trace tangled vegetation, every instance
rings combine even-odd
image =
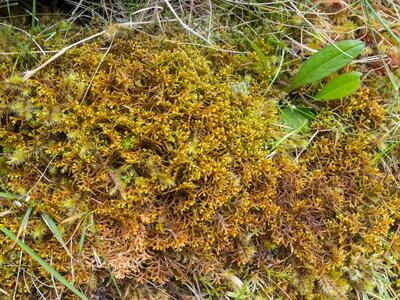
[[[229,46],[201,47],[184,42],[181,34],[174,40],[112,27],[109,34],[73,48],[26,80],[20,75],[23,67],[13,56],[2,56],[0,62],[0,143],[1,225],[13,232],[53,268],[89,297],[94,297],[106,287],[119,300],[118,287],[128,294],[130,286],[152,284],[184,286],[197,281],[212,299],[219,299],[234,284],[237,299],[271,299],[350,299],[364,293],[392,296],[399,292],[398,244],[394,242],[399,215],[400,195],[395,174],[383,170],[375,161],[382,138],[382,129],[388,122],[379,91],[368,86],[367,80],[356,93],[341,100],[313,104],[311,108],[315,116],[306,131],[293,134],[281,118],[282,107],[302,105],[302,101],[271,86],[279,71],[279,58],[275,53],[275,43],[268,39],[259,39],[253,43],[263,53],[233,51]],[[56,286],[46,296],[52,299],[60,296],[53,293],[59,289],[65,299],[75,297],[70,291],[50,278],[48,272],[29,255],[24,255],[8,236],[0,234],[0,288],[8,297],[14,293],[22,298],[34,294],[38,297],[50,286]],[[12,41],[16,37],[4,32],[2,47],[8,51],[16,50]],[[175,297],[184,299],[185,292],[169,287]],[[347,70],[357,70],[358,66],[350,65]],[[239,278],[245,278],[245,283],[237,285]],[[138,295],[139,300],[152,296]]]

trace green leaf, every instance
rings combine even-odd
[[[53,234],[63,247],[69,255],[69,253],[68,249],[66,246],[66,244],[62,237],[62,236],[55,223],[51,217],[47,214],[46,213],[42,213],[42,217],[44,221]]]
[[[294,109],[287,107],[282,109],[281,117],[284,124],[290,131],[300,132],[303,133],[307,133],[309,129],[308,126],[309,122],[315,118],[315,116],[313,112],[309,109],[305,107],[299,107]]]
[[[360,86],[360,80],[361,72],[349,72],[336,77],[331,80],[319,91],[315,97],[319,100],[323,100],[327,101],[342,98],[350,95],[356,91]]]
[[[80,257],[82,252],[85,239],[87,228],[86,226],[85,226],[82,231],[82,232],[79,243],[78,250],[78,256]]]
[[[0,192],[0,199],[12,200],[16,200],[20,198],[18,196],[6,191],[4,192]]]
[[[16,237],[11,231],[4,227],[0,225],[0,229],[8,238],[12,239],[15,243],[33,259],[37,262],[48,272],[52,275],[66,287],[81,299],[84,300],[88,300],[88,298],[81,292],[77,289],[66,279],[48,264],[39,256],[28,246]]]
[[[79,243],[78,250],[78,256],[81,256],[81,252],[82,254],[85,239],[88,228],[89,228],[93,225],[89,224],[88,223],[88,218],[89,218],[88,216],[83,220],[82,225],[83,227]]]
[[[303,85],[312,83],[322,79],[349,63],[361,53],[364,47],[363,42],[356,40],[345,40],[326,46],[310,57],[302,66],[289,87],[289,92]]]
[[[23,218],[18,230],[16,238],[17,240],[25,230],[29,221],[29,218],[33,208],[33,205],[31,204],[26,211]],[[14,247],[15,243],[16,242],[14,242],[11,247],[12,248]]]

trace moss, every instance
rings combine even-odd
[[[391,185],[394,180],[371,165],[374,147],[373,133],[384,120],[383,110],[366,88],[342,103],[336,101],[329,109],[322,107],[311,130],[319,131],[297,163],[291,157],[291,149],[280,151],[270,159],[268,155],[274,143],[286,134],[278,116],[278,102],[266,97],[265,92],[275,71],[273,65],[260,71],[256,54],[242,55],[170,42],[141,34],[117,39],[102,62],[104,41],[97,41],[70,51],[25,83],[19,82],[5,64],[0,65],[4,83],[0,88],[0,140],[4,169],[0,175],[3,188],[19,195],[31,189],[30,197],[35,206],[24,240],[66,277],[71,278],[70,258],[40,219],[40,214],[46,211],[59,225],[65,239],[72,239],[72,252],[77,258],[79,238],[86,225],[84,213],[93,213],[101,244],[113,274],[121,283],[132,278],[139,282],[189,281],[194,277],[208,276],[217,285],[223,285],[222,270],[231,269],[236,273],[245,276],[251,273],[278,279],[279,289],[271,280],[269,288],[278,294],[283,290],[294,297],[338,298],[369,283],[367,279],[355,279],[349,275],[362,268],[370,270],[381,267],[381,261],[364,268],[359,262],[384,253],[387,244],[383,242],[395,220],[391,210],[399,203],[399,194]],[[74,264],[75,283],[93,287],[92,269],[100,269],[92,247],[94,236],[87,231],[82,256]],[[0,235],[2,261],[18,263],[18,251],[8,251],[9,240]],[[16,233],[23,213],[22,207],[16,213],[5,216],[2,222]],[[15,282],[10,276],[17,268],[2,266],[2,289],[10,289]],[[337,125],[337,114],[352,128],[339,136],[331,129]],[[32,272],[38,267],[26,256],[22,256],[26,271]],[[45,281],[47,274],[40,269],[35,274]],[[29,294],[21,282],[19,294]],[[2,202],[2,208],[12,207],[12,203]],[[356,254],[361,258],[356,262],[353,258]]]

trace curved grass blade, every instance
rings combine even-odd
[[[349,63],[361,53],[364,47],[363,41],[353,40],[345,40],[326,46],[313,55],[304,63],[291,83],[289,87],[289,92],[301,86],[315,82],[322,79],[332,73]]]
[[[6,228],[2,226],[0,226],[0,230],[9,238],[11,239],[24,251],[33,259],[37,262],[48,272],[52,275],[67,288],[81,299],[84,300],[88,300],[88,298],[81,292],[77,289],[66,279],[48,264],[40,257],[28,246],[16,237],[11,231]]]
[[[373,41],[380,58],[381,61],[385,69],[393,87],[395,91],[394,95],[397,101],[399,98],[398,92],[399,90],[399,86],[396,79],[395,78],[384,58],[379,47],[378,46],[378,42],[375,34],[375,30],[373,28],[369,12],[368,6],[366,6],[365,14],[367,18],[367,23],[370,30]],[[362,2],[365,4],[367,2],[366,0]]]
[[[378,20],[385,29],[393,38],[400,46],[400,40],[399,36],[397,36],[389,26],[386,21],[382,18],[380,16],[377,12],[371,5],[368,0],[364,0],[364,2],[367,7],[372,13],[376,20]]]
[[[60,243],[69,255],[70,254],[65,242],[63,239],[61,234],[52,218],[47,214],[46,213],[42,213],[42,217],[47,226],[51,231],[56,238]]]
[[[385,156],[387,157],[390,153],[396,146],[400,144],[399,140],[394,142],[391,142],[387,147],[380,152],[374,155],[371,162],[372,162],[372,165],[375,165],[381,158]]]
[[[80,257],[82,252],[85,239],[87,230],[91,227],[91,224],[88,225],[87,222],[87,218],[83,221],[82,225],[83,227],[79,243],[78,250],[78,256]]]
[[[304,107],[300,107],[294,108],[286,107],[281,110],[281,117],[282,121],[286,127],[289,132],[275,143],[273,145],[267,157],[270,157],[279,146],[285,141],[293,135],[300,133],[306,134],[309,130],[309,122],[315,119],[315,114],[308,108]]]
[[[18,230],[17,234],[16,239],[18,239],[26,228],[29,220],[29,218],[33,208],[33,205],[31,204],[26,211],[21,223]],[[12,249],[15,246],[16,242],[14,240],[14,242],[11,246]]]
[[[69,217],[60,222],[60,224],[64,224],[69,223],[84,216],[86,213],[87,212],[83,212],[76,214]]]
[[[4,192],[0,192],[0,199],[13,200],[18,200],[19,198],[18,196],[6,191]]]
[[[360,85],[360,81],[361,73],[359,72],[349,72],[336,77],[328,82],[322,89],[323,90],[319,91],[315,97],[319,100],[323,100],[327,101],[342,98],[348,96],[352,94],[359,89]]]

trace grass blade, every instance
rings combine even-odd
[[[69,255],[70,254],[65,242],[63,239],[61,234],[52,218],[47,214],[46,213],[42,213],[42,217],[44,221],[53,234],[63,247],[66,251]]]
[[[64,224],[69,223],[84,216],[86,213],[87,212],[83,212],[76,214],[69,217],[60,222],[60,224]]]
[[[375,165],[382,157],[387,156],[388,156],[393,149],[398,145],[400,144],[399,140],[394,142],[390,143],[387,147],[380,152],[374,155],[374,157],[372,159],[372,165]]]
[[[398,96],[399,86],[396,79],[395,78],[389,67],[384,59],[382,54],[378,45],[378,42],[376,38],[374,29],[373,28],[368,10],[368,6],[367,8],[366,10],[365,10],[367,18],[368,24],[369,29],[370,29],[374,44],[376,48],[380,58],[393,87],[395,91],[395,96],[398,101]],[[364,3],[367,7],[369,3],[365,0]]]
[[[86,222],[85,220],[83,225],[84,225],[80,239],[78,249],[78,256],[82,256],[81,255],[83,249],[83,245],[85,240],[86,234],[88,227],[86,224]]]
[[[0,199],[13,200],[18,200],[19,198],[19,197],[13,194],[6,191],[7,192],[0,192]]]
[[[9,209],[10,210],[7,210],[0,212],[0,217],[3,217],[12,213],[13,213],[13,210]]]
[[[365,3],[367,7],[372,13],[375,18],[376,19],[377,19],[389,34],[393,37],[396,42],[400,45],[400,39],[391,29],[387,24],[384,19],[382,19],[376,11],[371,5],[368,0],[365,0]]]
[[[28,246],[16,237],[11,231],[6,228],[2,226],[0,226],[0,230],[9,238],[11,239],[24,251],[33,259],[37,262],[48,272],[52,275],[67,288],[81,299],[84,300],[88,300],[88,298],[81,292],[77,289],[66,279],[54,269],[40,257]]]
[[[31,28],[32,32],[35,28],[36,24],[36,0],[33,0],[32,3],[32,11],[31,16],[32,14]]]
[[[17,234],[16,239],[18,239],[26,228],[29,220],[29,218],[33,208],[33,205],[31,204],[26,211],[21,223],[18,230]],[[16,242],[14,242],[11,247],[12,249],[15,246]]]

